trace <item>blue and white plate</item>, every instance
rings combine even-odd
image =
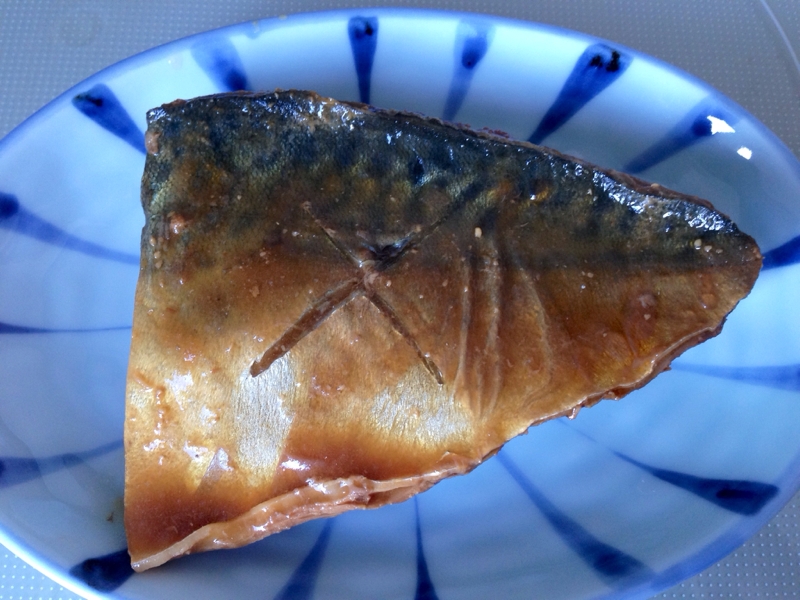
[[[708,566],[754,534],[800,486],[800,310],[800,165],[778,139],[738,106],[687,74],[613,43],[547,27],[475,15],[366,9],[252,22],[188,38],[133,57],[84,81],[29,119],[0,143],[0,541],[58,582],[86,597],[323,599],[645,598]],[[243,549],[192,556],[139,575],[130,572],[122,524],[124,386],[142,214],[139,198],[146,110],[167,101],[238,89],[297,88],[497,129],[709,199],[757,239],[766,253],[765,268],[752,293],[734,312],[721,335],[682,356],[650,385],[619,402],[604,402],[571,420],[557,420],[532,429],[470,475],[445,481],[405,504],[310,522]]]

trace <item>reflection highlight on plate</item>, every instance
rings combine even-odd
[[[740,118],[722,106],[720,101],[712,96],[703,100],[687,113],[668,133],[626,164],[623,170],[635,174],[641,173],[666,160],[681,151],[707,138],[720,133],[735,133],[733,126]]]

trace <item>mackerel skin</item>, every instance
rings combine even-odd
[[[149,112],[142,200],[146,217],[128,377],[126,420],[126,529],[134,567],[142,571],[183,553],[241,545],[308,519],[403,500],[447,476],[467,472],[529,426],[608,398],[618,398],[649,381],[683,350],[718,333],[727,314],[752,288],[762,263],[757,244],[706,202],[572,159],[551,150],[419,116],[323,98],[311,92],[290,91],[267,94],[236,93],[175,102]]]

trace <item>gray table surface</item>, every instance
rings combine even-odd
[[[742,105],[776,133],[796,155],[800,156],[800,8],[799,0],[462,0],[384,0],[380,2],[337,0],[136,0],[0,0],[0,137],[66,89],[99,70],[136,53],[191,34],[239,22],[299,12],[363,6],[402,6],[478,12],[552,24],[609,39],[657,57],[696,75]],[[756,535],[730,555],[707,570],[655,597],[659,598],[779,598],[800,596],[800,493]],[[54,583],[0,546],[0,600],[71,599],[78,597]]]

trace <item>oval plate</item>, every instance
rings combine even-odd
[[[800,486],[800,344],[800,321],[790,304],[800,291],[800,165],[776,137],[742,109],[691,76],[621,46],[558,29],[483,16],[450,13],[367,9],[306,15],[248,23],[187,38],[135,56],[93,76],[49,104],[0,143],[0,541],[59,583],[86,597],[157,598],[193,597],[326,598],[645,598],[705,568],[754,534]],[[618,403],[604,402],[570,421],[562,419],[534,428],[468,476],[446,481],[407,503],[308,523],[243,549],[192,556],[139,575],[130,572],[122,523],[124,386],[142,215],[139,199],[145,111],[166,101],[243,88],[257,90],[296,88],[496,129],[708,199],[757,239],[765,253],[765,268],[751,295],[734,311],[721,335],[678,358],[672,370]]]

